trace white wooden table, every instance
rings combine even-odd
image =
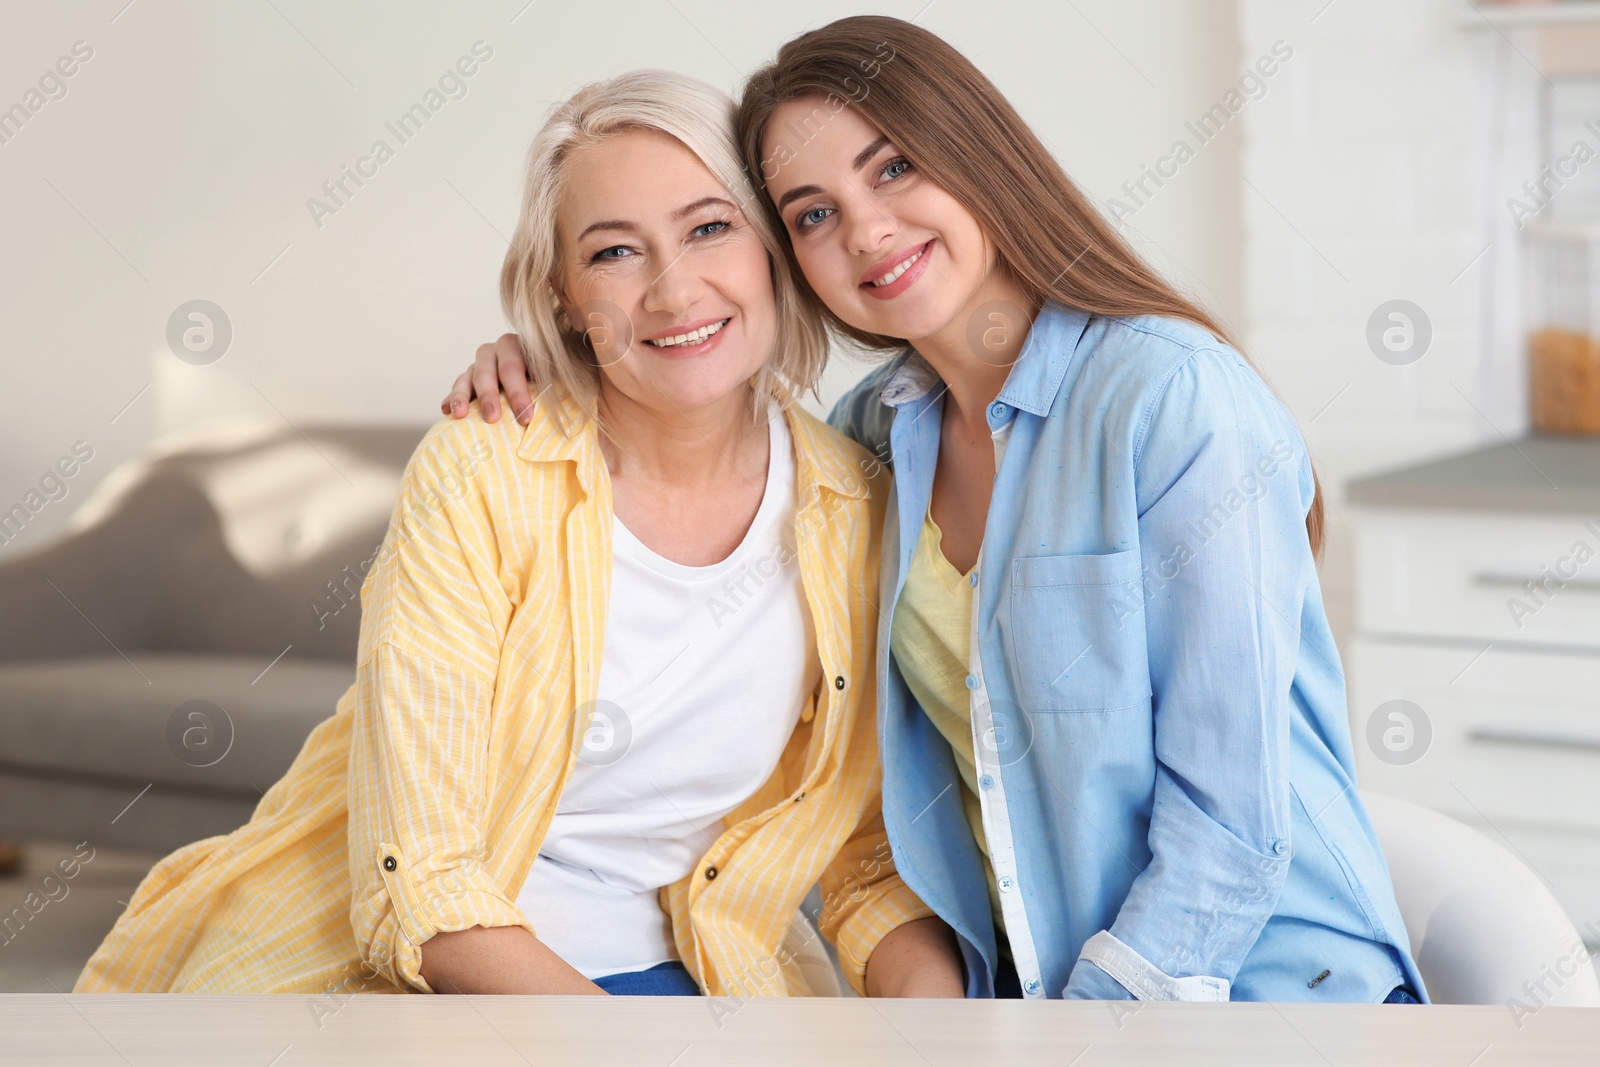
[[[494,997],[364,995],[336,1000],[298,996],[85,995],[15,994],[0,996],[0,1064],[51,1065],[291,1067],[304,1064],[517,1065],[559,1063],[629,1067],[697,1067],[708,1064],[806,1065],[871,1064],[876,1067],[1002,1064],[1006,1067],[1093,1067],[1098,1064],[1265,1065],[1440,1065],[1444,1067],[1600,1063],[1600,1010],[1547,1008],[1519,1022],[1501,1007],[1228,1005],[825,1000],[710,1000],[703,998]]]

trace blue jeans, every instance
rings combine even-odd
[[[592,980],[608,993],[614,995],[643,996],[700,995],[700,990],[681,962],[669,961],[641,971],[620,973],[597,978]]]

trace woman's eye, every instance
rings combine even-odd
[[[832,213],[831,209],[820,207],[814,207],[801,213],[796,219],[796,228],[802,230],[808,229],[821,223]]]
[[[880,177],[886,180],[894,180],[913,168],[911,162],[902,158],[898,158],[888,162],[880,173]]]
[[[632,255],[632,250],[625,246],[613,246],[601,250],[591,257],[591,262],[596,262],[609,260],[614,261]]]
[[[719,220],[698,226],[692,231],[694,236],[699,237],[711,236],[721,232],[729,228],[730,224],[728,222]]]

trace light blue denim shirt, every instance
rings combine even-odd
[[[1303,521],[1314,494],[1310,461],[1293,418],[1241,356],[1194,325],[1160,317],[1102,318],[1047,304],[987,416],[996,441],[997,473],[979,560],[969,579],[975,592],[968,680],[985,834],[1024,997],[1380,1002],[1402,982],[1425,998],[1380,847],[1356,791],[1344,683]],[[993,996],[996,938],[981,858],[962,808],[953,751],[911,696],[891,654],[889,627],[930,498],[939,444],[943,386],[925,360],[910,351],[870,375],[837,404],[830,421],[895,468],[895,494],[885,527],[879,693],[885,823],[900,874],[960,936],[970,996]]]

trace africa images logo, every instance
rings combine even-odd
[[[384,137],[375,140],[366,154],[358,158],[353,166],[341,164],[340,173],[322,184],[323,197],[312,196],[305,201],[312,221],[319,231],[323,226],[325,217],[337,214],[369,180],[377,176],[380,167],[395,157],[397,147],[409,143],[421,130],[449,101],[463,99],[468,93],[468,82],[494,54],[493,47],[481,40],[472,43],[469,55],[463,55],[437,79],[436,86],[430,86],[417,101],[393,120],[384,124],[396,143],[393,147]]]

